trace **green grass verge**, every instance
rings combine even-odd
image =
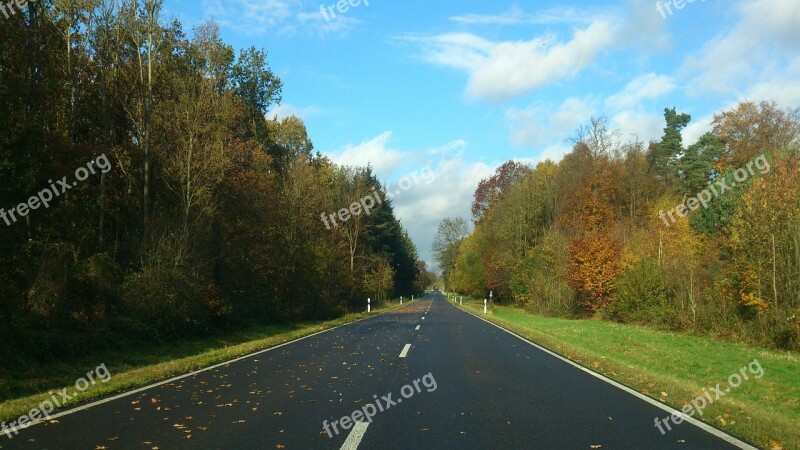
[[[42,373],[43,368],[30,368],[25,371],[30,373],[24,381],[15,380],[28,386],[36,386],[35,394],[3,401],[0,405],[0,420],[14,420],[28,413],[42,402],[50,398],[49,391],[56,392],[67,385],[69,393],[76,389],[70,384],[101,364],[105,364],[112,376],[107,383],[98,382],[58,409],[55,413],[63,411],[82,403],[141,387],[282,344],[306,336],[399,308],[399,298],[374,309],[370,314],[365,312],[347,315],[330,321],[288,325],[261,326],[223,336],[219,336],[200,341],[182,342],[157,347],[151,346],[128,351],[124,349],[93,356],[93,361],[75,361],[68,363],[55,363],[47,367],[47,373]]]
[[[655,399],[678,409],[718,383],[723,390],[728,384],[728,377],[757,358],[765,372],[759,380],[752,377],[706,408],[701,420],[766,448],[781,448],[800,449],[800,355],[793,352],[782,352],[712,339],[596,320],[572,320],[537,316],[518,308],[496,306],[483,316],[483,301],[464,297],[464,308],[530,340]]]

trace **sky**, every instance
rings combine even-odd
[[[468,219],[475,187],[501,164],[511,159],[532,164],[548,159],[558,161],[571,149],[567,139],[594,117],[606,116],[623,140],[658,141],[664,129],[663,110],[668,107],[693,116],[683,136],[687,145],[709,130],[714,114],[732,108],[741,101],[773,100],[783,107],[800,107],[800,0],[721,0],[519,1],[489,0],[421,2],[415,1],[362,0],[342,13],[331,0],[165,0],[164,19],[179,19],[187,31],[210,20],[220,24],[223,39],[238,50],[252,46],[267,50],[271,69],[284,81],[283,101],[271,109],[269,117],[301,116],[316,149],[341,165],[371,165],[381,180],[390,186],[396,213],[410,233],[422,258],[432,265],[431,246],[439,221],[450,216]]]

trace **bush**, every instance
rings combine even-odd
[[[134,318],[132,324],[142,326],[143,330],[157,339],[163,336],[175,336],[207,331],[213,320],[230,313],[230,308],[220,297],[217,287],[197,277],[183,273],[177,268],[155,268],[151,267],[133,275],[125,282],[123,298],[124,303]]]
[[[653,258],[643,258],[627,269],[617,282],[616,291],[616,298],[602,313],[604,318],[623,323],[630,323],[664,325],[668,325],[675,321],[674,313],[669,308],[670,298],[667,275]]]
[[[525,308],[531,312],[564,317],[572,317],[580,314],[574,291],[567,282],[569,270],[568,247],[566,240],[559,233],[553,232],[544,236],[541,244],[533,248],[515,272],[511,285],[514,296],[521,299]]]

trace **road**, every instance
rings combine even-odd
[[[1,449],[308,449],[435,449],[504,448],[646,449],[737,448],[716,435],[685,422],[663,435],[653,424],[656,417],[666,417],[669,413],[450,304],[441,294],[431,294],[403,308],[318,334],[235,362],[110,401],[26,429],[11,440],[0,434]],[[356,411],[373,416],[370,421],[355,415],[361,423],[343,430],[341,418]]]

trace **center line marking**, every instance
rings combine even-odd
[[[421,325],[417,325],[415,329],[415,330],[419,330]]]
[[[406,344],[403,349],[399,356],[400,358],[404,358],[408,355],[407,354],[411,347],[411,344]]]
[[[423,315],[422,320],[425,320],[425,318]]]
[[[369,422],[356,422],[350,433],[347,438],[340,450],[357,450],[360,443],[363,438],[368,426],[369,426]]]

